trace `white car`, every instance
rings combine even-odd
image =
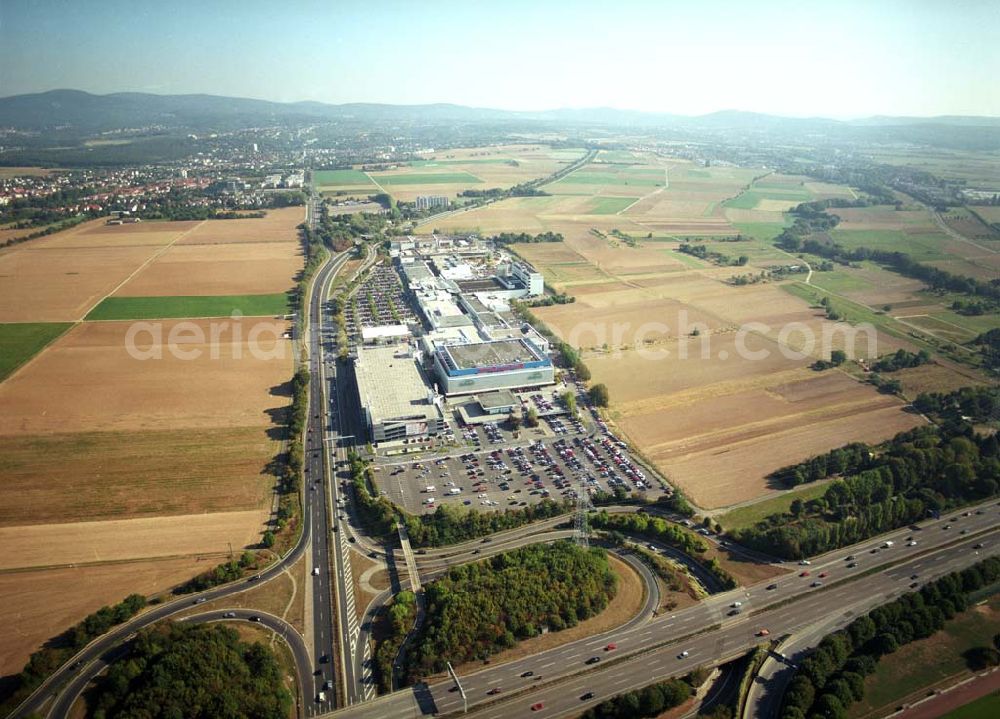
[[[320,574],[320,570],[319,567],[314,567],[312,571],[312,575],[315,576],[319,575]]]

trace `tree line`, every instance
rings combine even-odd
[[[681,705],[691,696],[693,689],[689,681],[678,679],[670,679],[649,685],[639,690],[617,695],[584,712],[579,719],[639,719],[658,716],[665,711]]]
[[[11,680],[10,691],[0,708],[5,714],[26,698],[32,692],[49,676],[94,639],[104,634],[112,628],[129,620],[147,605],[147,600],[142,594],[131,594],[117,604],[103,607],[89,615],[72,627],[48,642],[40,649],[32,654],[23,669]]]
[[[565,501],[557,502],[550,499],[544,499],[536,504],[514,509],[506,509],[502,512],[483,512],[457,505],[441,504],[433,513],[417,515],[406,514],[405,519],[408,534],[412,545],[416,547],[438,547],[473,539],[568,513],[572,510],[572,504]]]
[[[523,232],[519,233],[509,232],[503,232],[492,236],[486,239],[500,245],[542,243],[563,242],[565,237],[560,233],[547,231],[534,235]]]
[[[636,535],[657,540],[677,549],[690,557],[717,580],[724,589],[731,589],[737,587],[737,582],[721,565],[716,558],[707,559],[703,556],[708,549],[707,543],[695,534],[663,518],[641,513],[613,514],[603,511],[589,515],[588,520],[592,527],[618,533]]]
[[[598,548],[584,549],[568,541],[560,541],[549,546],[535,545],[500,554],[483,561],[452,568],[444,577],[425,585],[426,619],[412,648],[407,655],[407,671],[410,679],[444,670],[447,662],[457,665],[468,661],[484,659],[523,640],[537,636],[545,630],[558,632],[602,612],[617,592],[618,578],[610,567],[606,553]]]
[[[404,590],[396,594],[392,603],[385,612],[382,619],[385,624],[385,635],[376,647],[374,655],[375,678],[379,685],[380,693],[386,693],[392,690],[393,664],[402,644],[414,623],[417,611],[416,596],[412,591]]]
[[[242,641],[235,629],[217,624],[188,625],[170,622],[139,632],[133,643],[127,659],[114,662],[87,698],[89,714],[94,719],[137,717],[152,719],[183,717],[190,719],[287,719],[293,704],[292,695],[284,686],[282,670],[273,651],[262,643]]]
[[[733,532],[734,538],[752,548],[788,559],[798,559],[856,543],[881,533],[907,525],[951,508],[995,496],[1000,488],[1000,442],[995,435],[977,435],[968,423],[961,422],[940,427],[926,426],[899,434],[886,443],[883,451],[866,462],[855,455],[848,455],[846,473],[856,459],[855,473],[831,483],[822,496],[807,502],[794,501],[789,512],[773,514],[752,526]]]
[[[905,276],[920,280],[933,289],[977,296],[993,300],[1000,300],[1000,284],[994,281],[986,282],[962,275],[957,275],[917,261],[904,252],[874,249],[863,247],[848,249],[835,242],[824,242],[810,236],[816,233],[825,233],[836,227],[840,218],[825,211],[827,207],[848,207],[863,206],[847,200],[823,200],[799,204],[789,212],[796,218],[790,227],[786,228],[775,239],[775,243],[784,250],[791,252],[806,252],[844,264],[855,262],[872,261]]]
[[[917,353],[913,353],[901,348],[894,353],[880,358],[872,364],[871,369],[876,372],[894,372],[903,369],[917,367],[931,362],[931,355],[927,350],[921,349]]]
[[[967,609],[970,594],[1000,580],[1000,558],[991,557],[967,569],[947,575],[874,610],[855,620],[844,629],[825,637],[815,651],[801,662],[783,697],[780,719],[804,719],[808,717],[823,717],[830,719],[846,718],[849,707],[864,697],[864,677],[873,673],[879,661],[908,643],[931,636],[959,613]]]

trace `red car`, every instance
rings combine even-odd
[[[540,702],[531,705],[531,711],[539,711],[543,709],[544,707],[544,703]]]
[[[807,570],[802,571],[799,576],[802,577],[806,577],[810,576],[810,572]]]
[[[828,574],[827,572],[823,572],[819,574],[820,579],[821,578],[824,578],[828,576]]]
[[[613,651],[617,649],[617,645],[614,643],[610,643],[605,647],[605,651]]]

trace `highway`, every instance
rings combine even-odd
[[[330,654],[333,646],[329,573],[323,570],[328,565],[325,552],[329,552],[325,502],[315,500],[323,494],[307,489],[303,493],[303,515],[302,532],[296,545],[280,560],[250,579],[219,586],[196,595],[188,595],[148,608],[139,615],[94,640],[42,683],[10,716],[19,719],[35,712],[41,713],[46,702],[65,694],[75,698],[79,689],[96,676],[116,654],[117,648],[138,631],[187,609],[197,602],[221,599],[259,586],[273,580],[304,555],[309,556],[309,568],[319,566],[322,570],[317,578],[308,573],[315,586],[306,588],[313,595],[312,614],[313,635],[309,643],[316,662],[323,653]],[[306,486],[324,473],[322,446],[318,439],[322,433],[322,421],[312,412],[309,417],[306,443]],[[323,289],[347,259],[346,253],[332,258],[316,273],[310,305],[310,317],[317,318]],[[324,682],[310,671],[300,679],[306,699],[313,699]],[[327,701],[320,706],[312,706],[306,701],[307,712],[329,711],[336,706],[333,692],[327,692]],[[311,401],[316,408],[319,399],[314,388],[319,383],[311,383]],[[311,204],[307,209],[307,222],[314,223],[314,210]],[[314,527],[320,527],[319,539],[314,542]],[[49,716],[60,718],[64,716],[53,709]],[[316,335],[310,335],[310,342],[315,343]],[[310,362],[319,355],[313,351]]]
[[[957,520],[958,513],[920,523],[920,531],[904,528],[813,559],[810,566],[795,566],[796,573],[712,596],[687,609],[658,617],[633,628],[619,628],[503,665],[487,666],[460,678],[472,707],[495,699],[485,692],[501,686],[503,697],[521,691],[532,700],[516,707],[501,698],[495,711],[480,714],[484,717],[506,716],[526,708],[536,701],[548,702],[553,697],[572,693],[583,678],[576,676],[587,670],[582,692],[595,691],[594,703],[617,693],[687,670],[698,664],[710,664],[734,657],[759,641],[754,633],[766,627],[773,636],[799,631],[855,604],[858,608],[851,616],[907,589],[915,567],[924,580],[972,563],[999,550],[996,536],[998,509],[992,502]],[[405,714],[418,705],[442,714],[461,710],[461,699],[449,681],[440,681],[427,688],[405,689],[379,700],[380,711]],[[690,659],[674,660],[676,644],[668,649],[650,652],[650,648],[677,640],[690,635]],[[606,669],[608,661],[633,654],[635,665],[628,669]],[[376,716],[359,707],[349,711],[341,710],[336,716]],[[857,555],[860,567],[847,570],[845,556]],[[592,656],[604,657],[596,670],[583,663]],[[888,566],[883,570],[850,582],[852,575]],[[590,705],[577,699],[571,705],[572,711],[580,711]],[[894,547],[871,554],[887,539],[894,541]],[[602,651],[610,641],[618,645],[613,657]],[[729,616],[733,601],[742,601],[739,615]],[[987,544],[978,557],[969,547],[979,542]],[[958,541],[962,550],[940,550],[944,545]],[[555,687],[530,688],[542,682],[556,682]],[[912,535],[918,542],[909,548],[904,539]],[[907,563],[902,571],[891,567],[898,562]],[[560,711],[545,711],[544,716],[561,716]],[[764,610],[782,604],[781,612]],[[977,537],[981,532],[995,535],[985,539]],[[530,678],[519,676],[528,671],[535,672]],[[924,556],[931,552],[940,552],[930,559]],[[809,577],[797,576],[809,570]]]

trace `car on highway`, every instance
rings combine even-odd
[[[778,584],[774,583],[772,583],[765,588],[769,591],[770,591],[774,590],[778,588]]]
[[[223,614],[222,617],[227,619],[236,617],[236,613],[232,611],[228,611]]]
[[[193,604],[201,604],[207,601],[207,597],[198,597],[200,598],[196,598],[193,602]]]
[[[610,643],[606,645],[605,650],[609,652],[617,649],[617,645],[614,643]]]
[[[804,559],[799,561],[799,565],[806,566],[807,566],[811,565],[811,561]]]
[[[324,691],[325,690],[332,690],[333,688],[333,684],[332,680],[327,679],[329,680],[326,680],[323,686]]]
[[[589,700],[594,698],[594,696],[595,696],[593,692],[586,692],[586,693],[580,696],[580,700],[583,701]]]
[[[530,670],[529,670],[520,674],[520,678],[525,678],[534,676],[534,672]]]
[[[735,602],[731,603],[730,607],[735,608],[741,607],[743,602],[739,601],[733,601]]]
[[[248,617],[248,621],[258,623],[262,622],[262,620],[260,616],[256,615],[251,615],[253,616]]]
[[[907,542],[907,546],[910,547],[917,546],[917,541],[911,539]]]
[[[590,665],[592,665],[600,662],[601,658],[598,656],[594,656],[586,660],[585,664]]]
[[[321,703],[326,701],[326,699],[325,692],[321,691],[317,694],[316,701],[317,703]]]
[[[500,687],[495,687],[490,689],[490,690],[485,693],[490,696],[491,696],[499,694],[502,690]]]
[[[853,561],[857,558],[856,557],[855,555],[848,555],[845,559],[844,561],[849,561],[847,562]]]
[[[689,650],[683,650],[682,652],[677,655],[677,659],[682,659],[688,657],[690,653]]]
[[[312,575],[317,577],[320,573],[320,571],[319,567],[314,567],[312,571]]]
[[[530,709],[532,710],[530,711],[539,711],[543,709],[544,707],[544,703],[542,702],[538,702],[536,703],[531,705]]]
[[[811,583],[811,587],[819,587],[823,586],[823,582],[817,580]]]
[[[761,637],[765,636],[769,636],[770,633],[768,629],[764,628],[760,628],[756,633],[756,636]]]
[[[807,569],[799,574],[800,577],[806,577],[810,576],[810,573]]]
[[[856,568],[858,565],[858,563],[856,562],[852,562],[847,565],[847,568]]]
[[[826,578],[828,575],[828,573],[826,572],[821,572],[818,576],[821,578]]]
[[[976,549],[980,549],[984,548],[985,545],[982,543],[976,543],[973,548]]]
[[[328,663],[329,663],[330,659],[329,655],[325,654],[321,654],[319,658],[319,663],[323,664]]]

